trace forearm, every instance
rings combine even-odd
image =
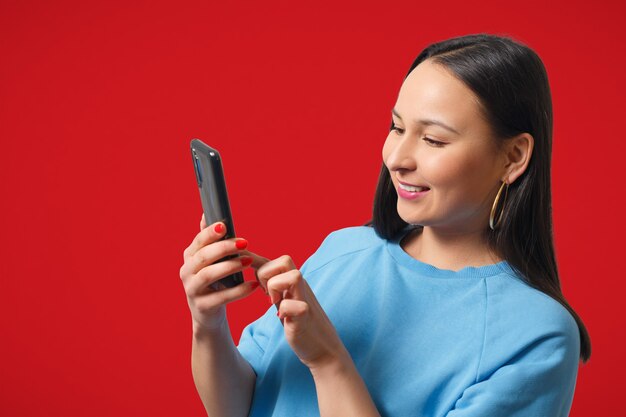
[[[231,416],[247,416],[252,398],[256,376],[247,361],[241,356],[232,339],[226,320],[219,331],[209,333],[195,328],[193,332],[191,365],[193,377],[197,390],[207,412],[210,417]]]
[[[381,417],[363,381],[347,351],[343,359],[311,370],[315,383],[321,417],[339,416],[344,417]]]

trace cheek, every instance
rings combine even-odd
[[[440,193],[457,189],[461,192],[469,192],[476,191],[479,185],[485,182],[485,161],[481,161],[476,155],[476,153],[463,151],[459,149],[459,153],[451,150],[447,152],[443,151],[437,154],[433,153],[430,158],[423,160],[421,166],[424,179],[430,183],[434,187],[439,187]]]

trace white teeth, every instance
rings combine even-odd
[[[399,183],[399,187],[407,191],[414,192],[420,192],[425,190],[427,188],[425,187],[417,187],[405,185],[401,183]]]

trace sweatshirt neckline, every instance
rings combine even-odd
[[[506,261],[502,261],[495,264],[484,265],[476,267],[472,266],[465,267],[457,271],[445,269],[441,269],[433,265],[421,261],[412,257],[401,247],[400,242],[409,232],[416,227],[409,225],[397,233],[394,238],[387,240],[386,245],[390,254],[397,263],[415,271],[431,277],[446,278],[476,278],[493,276],[503,274],[515,275],[514,271]]]

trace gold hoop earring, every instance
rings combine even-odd
[[[495,198],[491,211],[489,219],[489,226],[493,231],[497,227],[501,219],[502,215],[504,211],[504,206],[506,202],[506,197],[508,193],[508,184],[504,180]],[[500,196],[505,185],[506,187],[503,201],[502,205],[502,209],[500,212],[500,214],[494,224],[494,214],[496,210],[499,200]]]

